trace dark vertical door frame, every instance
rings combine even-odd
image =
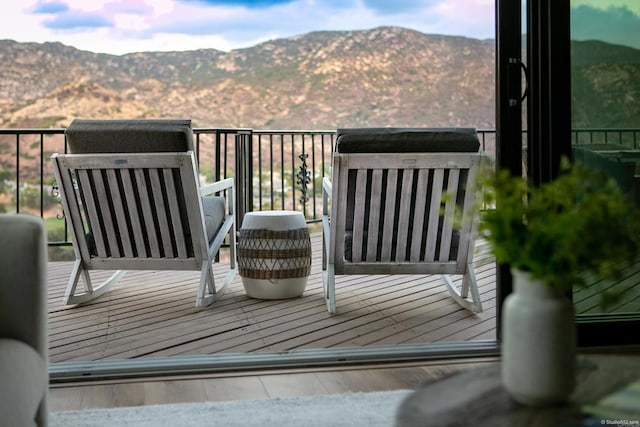
[[[527,141],[528,176],[535,185],[552,180],[558,175],[561,157],[571,157],[571,98],[570,45],[570,0],[527,0],[527,60],[529,71],[529,95],[527,99],[527,120],[528,124]]]
[[[522,76],[521,61],[522,51],[521,4],[520,0],[496,0],[496,134],[496,168],[508,170],[515,175],[522,175]],[[505,298],[512,290],[512,280],[508,265],[497,265],[496,272],[496,286],[497,308],[496,322],[497,338],[501,340],[501,308]]]

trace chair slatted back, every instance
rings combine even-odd
[[[464,271],[472,253],[474,227],[473,214],[475,193],[466,189],[474,189],[482,153],[335,153],[333,168],[337,168],[338,179],[333,186],[331,225],[335,236],[336,254],[344,253],[344,257],[334,257],[336,273],[372,272],[376,270],[386,273],[459,273]]]
[[[179,153],[53,155],[58,183],[62,186],[64,210],[72,217],[73,234],[84,263],[105,268],[111,262],[117,263],[118,269],[123,268],[123,262],[130,262],[128,269],[155,268],[172,261],[177,265],[184,264],[184,269],[192,269],[207,259],[207,245],[193,152]]]

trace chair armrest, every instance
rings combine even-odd
[[[322,186],[322,203],[323,217],[328,217],[329,213],[329,198],[332,193],[332,183],[328,177],[323,177]]]
[[[322,186],[322,191],[328,195],[331,195],[332,191],[332,184],[331,180],[327,177],[323,177]]]
[[[209,195],[229,189],[234,189],[234,182],[233,178],[227,178],[216,182],[200,187],[200,192],[201,196],[205,196]]]

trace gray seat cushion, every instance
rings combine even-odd
[[[182,152],[194,150],[191,121],[186,119],[150,119],[108,120],[74,119],[65,132],[70,152],[76,154],[99,153],[169,152]]]
[[[0,393],[2,397],[0,401],[0,424],[8,426],[36,426],[35,420],[38,409],[47,392],[48,386],[48,375],[47,364],[40,354],[33,348],[21,341],[7,338],[0,338]]]
[[[480,143],[475,129],[471,128],[347,128],[337,130],[336,151],[342,153],[397,153],[420,152],[478,152],[480,148]]]
[[[209,243],[213,240],[225,219],[225,201],[224,197],[218,196],[212,196],[208,197],[203,197],[202,200],[203,209],[205,225],[207,236]]]

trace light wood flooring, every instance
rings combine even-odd
[[[459,371],[498,362],[494,357],[468,360],[452,360],[406,364],[362,366],[355,368],[324,368],[255,372],[250,374],[232,373],[190,377],[159,378],[148,380],[110,381],[70,384],[55,384],[50,387],[50,411],[58,411],[189,402],[222,401],[343,393],[411,389]]]

